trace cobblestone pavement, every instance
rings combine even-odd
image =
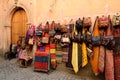
[[[24,68],[20,68],[18,64],[17,59],[13,59],[9,61],[10,60],[5,60],[0,57],[0,80],[105,80],[100,77],[99,76],[95,77],[92,72],[89,66],[89,65],[83,69],[82,69],[77,73],[79,74],[74,74],[74,71],[68,68],[66,68],[64,63],[60,64],[58,64],[58,66],[56,70],[52,71],[48,72],[50,73],[36,72],[35,72],[32,64],[30,67]]]

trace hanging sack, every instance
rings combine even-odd
[[[29,43],[28,41],[29,45],[33,45],[33,38],[29,38]]]
[[[120,26],[120,15],[118,13],[115,15],[113,15],[112,21],[112,25],[115,27]]]
[[[83,23],[84,27],[88,27],[88,28],[92,25],[91,18],[92,17],[86,17],[85,19],[84,17]]]
[[[99,18],[98,22],[99,28],[105,28],[109,26],[109,21],[108,17],[107,17],[103,15],[103,16]]]
[[[61,28],[61,32],[63,33],[67,33],[68,31],[68,26],[67,25],[63,25]]]

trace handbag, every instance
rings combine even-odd
[[[61,27],[60,23],[56,23],[58,24],[55,24],[54,30],[57,31],[61,31]]]
[[[112,24],[115,28],[116,27],[120,25],[120,15],[118,13],[112,17]]]
[[[109,26],[109,21],[108,17],[107,17],[103,15],[103,16],[98,19],[98,22],[99,28],[105,28]]]
[[[37,36],[41,36],[42,34],[42,30],[36,30],[36,34]]]
[[[30,44],[28,45],[33,45],[33,38],[30,38],[28,43]]]
[[[49,37],[42,37],[42,41],[41,42],[45,44],[48,44],[49,42]]]
[[[61,32],[63,33],[67,33],[68,31],[68,27],[69,26],[65,25],[61,27]]]
[[[54,30],[50,30],[49,33],[52,38],[54,36],[56,32]]]
[[[66,34],[62,36],[61,42],[64,43],[70,43],[70,39],[69,38]]]
[[[56,34],[54,37],[54,38],[59,40],[60,38],[61,40],[61,34]]]
[[[84,27],[90,27],[92,25],[91,18],[92,17],[86,17],[85,19],[84,17],[83,23]]]

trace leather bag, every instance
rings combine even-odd
[[[61,27],[61,32],[63,33],[67,33],[68,31],[68,27],[69,26],[65,25]]]
[[[115,27],[120,26],[120,15],[118,13],[115,15],[113,15],[112,20],[112,25]]]
[[[47,44],[49,43],[49,37],[42,37],[42,43]]]
[[[92,25],[91,18],[92,17],[86,17],[85,19],[84,17],[83,23],[84,27],[90,27]]]
[[[30,38],[28,43],[30,44],[28,45],[33,45],[33,38]]]
[[[70,43],[70,40],[68,36],[67,35],[63,35],[61,41],[63,43]]]
[[[103,15],[103,16],[99,18],[98,22],[99,28],[105,28],[109,26],[109,21],[108,17],[107,17]]]

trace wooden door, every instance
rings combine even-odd
[[[16,44],[18,39],[19,39],[20,36],[24,36],[25,37],[28,26],[27,28],[27,16],[26,12],[22,9],[18,9],[13,15],[12,19],[12,23],[11,36],[11,40],[13,44]]]

